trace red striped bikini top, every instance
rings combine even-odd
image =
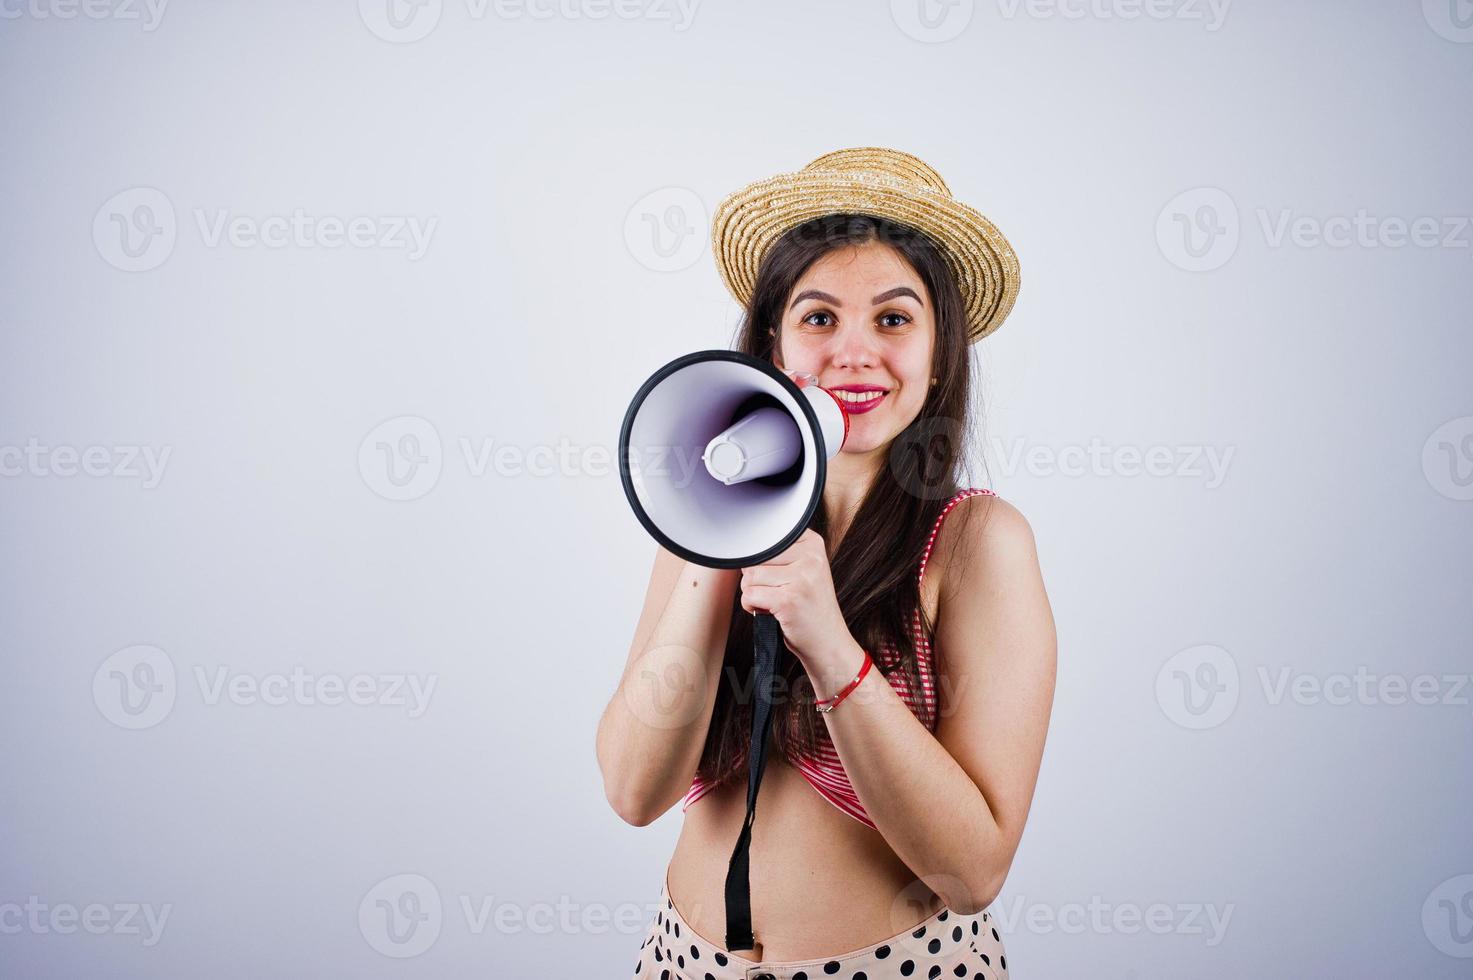
[[[868,817],[849,780],[825,726],[820,726],[817,753],[812,756],[798,754],[787,759],[822,796],[842,811],[874,829],[875,825]],[[934,732],[938,715],[935,677],[931,646],[922,624],[921,612],[918,606],[913,616],[913,628],[922,690],[919,696],[912,691],[904,671],[895,671],[886,679],[919,720],[929,718],[928,729]],[[948,501],[935,521],[922,556],[917,574],[918,588],[938,532],[947,513],[962,500],[978,494],[992,494],[991,490],[971,488],[959,492]],[[682,812],[715,788],[717,784],[697,776],[683,800]],[[876,666],[890,666],[896,654],[888,645],[876,660]]]

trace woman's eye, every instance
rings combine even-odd
[[[905,314],[892,312],[881,316],[880,321],[883,325],[892,328],[903,327],[911,322],[911,317]],[[832,315],[822,311],[816,311],[807,315],[802,322],[815,327],[824,327],[832,325]],[[822,322],[815,322],[815,318],[822,318]]]

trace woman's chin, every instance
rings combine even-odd
[[[844,444],[839,455],[863,455],[871,453],[876,449],[884,445],[886,441],[873,434],[856,432],[852,427],[851,431]]]

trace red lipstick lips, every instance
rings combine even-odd
[[[853,415],[864,414],[877,408],[888,395],[888,390],[882,386],[870,384],[849,384],[830,387],[830,391],[847,393],[864,396],[870,393],[880,393],[876,396],[856,398],[841,395],[840,400],[846,413]]]

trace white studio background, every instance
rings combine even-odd
[[[1473,23],[1465,1],[879,0],[816,3],[644,0],[269,2],[0,0],[0,568],[0,742],[0,975],[22,977],[615,977],[629,974],[680,825],[678,808],[642,830],[622,824],[605,802],[593,749],[595,724],[619,677],[654,551],[622,495],[612,453],[627,402],[650,371],[681,352],[730,345],[737,318],[706,247],[709,212],[727,191],[845,146],[887,145],[920,155],[1007,233],[1022,259],[1022,294],[1004,329],[980,345],[990,482],[1032,521],[1059,630],[1059,691],[1031,821],[995,913],[1015,977],[1467,976],[1473,951],[1473,690],[1469,690],[1473,531],[1473,181]]]

